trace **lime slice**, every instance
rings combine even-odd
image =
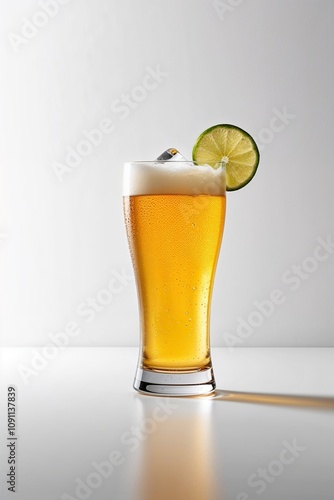
[[[226,124],[220,124],[209,128],[200,135],[196,142],[192,152],[193,160],[199,163],[205,163],[214,167],[217,163],[222,161],[226,163],[226,190],[231,191],[237,190],[248,184],[255,174],[259,163],[259,150],[253,138],[245,131],[237,126]]]

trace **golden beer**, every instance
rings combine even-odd
[[[221,242],[225,215],[225,196],[197,195],[157,195],[131,196],[124,198],[124,203],[128,237],[137,283],[139,301],[143,356],[143,366],[148,369],[171,370],[198,370],[210,366],[209,325],[211,296],[215,270]]]
[[[182,162],[134,162],[126,166],[124,178],[124,211],[128,240],[136,279],[140,316],[141,348],[135,383],[136,389],[146,392],[175,395],[199,394],[212,391],[215,386],[211,364],[209,330],[211,298],[214,278],[223,232],[226,205],[225,190],[225,170],[221,167],[216,171],[211,166],[183,165],[175,165]]]

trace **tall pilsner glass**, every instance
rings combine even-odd
[[[223,232],[226,202],[225,193],[225,167],[223,163],[213,167],[188,161],[165,161],[143,162],[139,161],[124,164],[124,211],[128,240],[136,279],[140,316],[141,338],[139,360],[133,388],[142,392],[160,395],[179,396],[205,394],[215,390],[215,381],[211,362],[209,329],[211,300],[214,278]]]

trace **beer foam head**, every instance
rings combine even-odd
[[[125,196],[163,194],[173,194],[196,195],[202,194],[215,195],[225,195],[226,183],[225,167],[221,166],[216,170],[209,165],[197,165],[188,161],[169,161],[163,162],[155,161],[153,162],[133,162],[125,163],[124,171],[123,192],[124,197]]]

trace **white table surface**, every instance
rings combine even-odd
[[[20,500],[68,500],[79,499],[104,500],[249,500],[334,500],[334,349],[314,348],[263,348],[213,349],[213,361],[218,391],[214,396],[195,398],[162,398],[139,395],[132,388],[138,350],[134,348],[67,348],[54,352],[54,357],[24,377],[18,372],[33,367],[34,348],[7,348],[0,350],[0,473],[0,498]],[[13,384],[17,390],[16,493],[7,491],[7,388]]]

